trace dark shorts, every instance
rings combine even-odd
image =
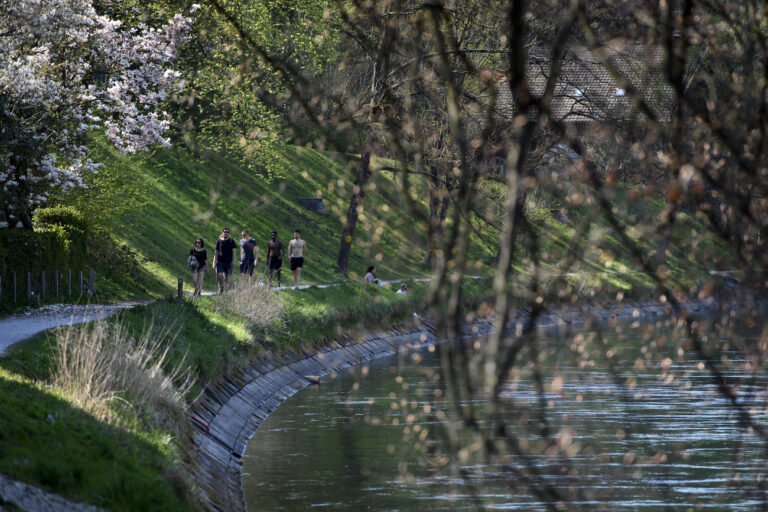
[[[280,258],[270,257],[268,261],[268,266],[269,270],[280,270],[282,266],[282,259]]]
[[[221,273],[229,275],[231,275],[233,270],[233,266],[232,263],[225,263],[217,262],[217,269],[216,267],[217,274],[221,274]]]
[[[297,268],[301,268],[303,267],[304,259],[303,257],[291,257],[291,259],[290,266],[291,270],[296,270]]]
[[[252,275],[254,270],[254,260],[246,260],[240,262],[240,272],[241,274],[245,274]]]

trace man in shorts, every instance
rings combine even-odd
[[[240,282],[242,283],[247,274],[249,282],[252,278],[253,272],[255,266],[258,262],[258,246],[256,240],[250,237],[248,230],[242,230],[242,238],[239,243],[241,251],[240,262]]]
[[[305,241],[301,239],[301,235],[300,230],[294,230],[294,239],[291,240],[288,245],[288,253],[290,257],[290,265],[294,278],[295,288],[298,288],[300,279],[301,272],[304,262],[304,253],[306,253],[306,262],[309,263],[309,255],[307,245]]]
[[[276,271],[277,277],[277,286],[280,287],[281,279],[281,273],[282,259],[284,251],[284,246],[282,242],[277,239],[277,232],[273,231],[271,234],[271,240],[267,243],[268,251],[267,258],[269,274],[269,287],[272,288],[272,282],[273,272]]]
[[[230,228],[224,228],[221,235],[217,241],[214,256],[213,266],[215,267],[217,276],[217,281],[219,288],[219,293],[222,293],[228,289],[230,284],[230,278],[234,261],[236,256],[236,244],[230,236]]]

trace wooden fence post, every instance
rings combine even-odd
[[[72,277],[71,269],[68,269],[68,296],[71,297],[72,293],[72,289],[71,285]]]
[[[41,272],[41,289],[40,287],[41,299],[43,301],[45,301],[46,282],[45,277],[45,272],[43,269]]]
[[[94,283],[94,273],[93,269],[89,269],[89,296],[92,296],[91,297],[95,296]]]

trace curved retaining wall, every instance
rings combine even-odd
[[[375,358],[437,343],[438,339],[426,330],[403,331],[394,329],[384,334],[366,336],[358,341],[350,339],[324,347],[304,348],[301,353],[285,354],[279,357],[261,358],[246,368],[234,371],[209,385],[191,409],[193,424],[196,428],[193,440],[197,462],[195,474],[196,482],[208,509],[224,512],[246,512],[241,478],[242,462],[247,442],[266,419],[281,403],[301,389],[313,383],[307,376],[321,377]],[[613,307],[591,308],[586,315],[582,310],[551,312],[538,317],[537,327],[582,323],[587,316],[601,322],[621,318],[652,318],[669,314],[670,306],[649,302],[623,303]],[[711,301],[685,304],[689,310],[701,312],[715,306]],[[488,331],[488,325],[474,325],[466,334]],[[519,311],[515,317],[520,321],[528,317],[527,312]]]
[[[193,423],[196,427],[194,441],[197,461],[196,482],[208,507],[221,512],[246,511],[241,481],[242,461],[247,442],[279,404],[303,388],[313,383],[307,376],[324,376],[375,358],[394,354],[401,350],[407,350],[436,343],[437,339],[426,331],[404,331],[393,330],[386,334],[368,336],[358,341],[348,340],[343,344],[336,343],[332,346],[302,350],[300,354],[285,354],[279,358],[259,359],[251,365],[219,379],[208,387],[192,408]]]

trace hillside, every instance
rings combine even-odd
[[[283,146],[281,167],[288,169],[283,176],[268,179],[245,169],[224,155],[209,152],[200,157],[181,146],[158,149],[147,155],[125,156],[102,143],[96,157],[107,164],[86,190],[61,199],[79,209],[96,229],[97,237],[107,237],[110,242],[90,244],[103,249],[95,254],[99,299],[109,301],[148,296],[166,296],[175,293],[178,277],[184,278],[186,292],[191,278],[184,261],[195,237],[203,237],[210,251],[223,226],[230,227],[236,241],[245,227],[257,241],[261,252],[256,274],[264,278],[266,271],[265,245],[273,229],[286,244],[296,228],[301,230],[312,257],[301,275],[304,284],[359,281],[368,265],[375,264],[379,278],[423,277],[429,273],[423,265],[425,241],[424,222],[407,210],[392,172],[377,171],[367,189],[351,253],[348,279],[335,271],[339,239],[353,185],[357,157],[290,145]],[[546,275],[567,273],[566,281],[578,295],[592,297],[603,287],[610,293],[620,290],[641,296],[653,291],[653,282],[638,269],[624,246],[596,216],[593,204],[573,205],[562,192],[549,190],[530,193],[526,205],[542,242],[538,256]],[[681,221],[669,234],[666,265],[682,288],[701,282],[706,270],[729,265],[713,263],[713,255],[691,261],[687,255],[709,245],[715,254],[728,252],[705,236],[690,242],[686,236],[687,231],[706,232],[697,220],[682,212]],[[618,219],[630,225],[648,225],[669,206],[653,188],[617,185],[611,190],[613,204],[630,205],[616,210]],[[484,274],[493,270],[498,232],[476,218],[472,236],[469,273]],[[482,183],[484,217],[500,223],[505,188],[491,182]],[[631,235],[652,259],[660,246],[659,233],[635,229]],[[314,213],[300,204],[299,198],[322,198],[326,214]],[[517,268],[522,274],[516,283],[523,286],[532,270],[527,262]],[[564,266],[564,256],[574,249],[580,257]],[[206,277],[206,290],[215,290],[215,279],[211,272]],[[585,239],[581,227],[597,220]],[[283,284],[291,283],[290,269],[284,268]],[[567,190],[579,190],[580,183],[569,183]],[[426,198],[426,190],[416,192],[417,197]],[[564,222],[560,217],[566,210],[568,219]],[[418,206],[426,213],[423,200]]]
[[[345,165],[342,155],[286,145],[283,152],[286,167],[291,169],[286,175],[269,181],[240,167],[221,155],[209,154],[203,159],[195,158],[183,148],[159,149],[147,157],[128,157],[102,146],[101,155],[107,166],[101,183],[108,183],[109,190],[98,184],[75,199],[89,218],[107,224],[111,235],[122,252],[134,255],[139,267],[125,275],[109,275],[99,285],[103,296],[120,298],[132,285],[138,295],[142,289],[165,295],[175,290],[178,276],[188,281],[185,259],[194,239],[201,236],[210,252],[222,228],[230,227],[235,240],[240,240],[240,230],[245,229],[259,242],[260,258],[256,273],[262,277],[266,274],[265,244],[274,229],[285,244],[292,238],[294,229],[300,229],[310,251],[310,261],[302,274],[302,283],[310,284],[345,281],[334,269],[340,234],[353,184],[354,157]],[[379,277],[385,279],[423,276],[428,271],[419,265],[424,257],[424,231],[403,206],[391,172],[375,173],[366,195],[351,252],[349,280],[360,280],[368,265],[376,265]],[[326,214],[314,213],[299,203],[299,198],[322,198]],[[488,259],[493,255],[478,246],[475,257]],[[214,277],[210,273],[206,278],[206,289],[215,289]],[[290,282],[290,270],[284,267],[283,283]],[[109,201],[98,201],[102,192],[112,197]]]

